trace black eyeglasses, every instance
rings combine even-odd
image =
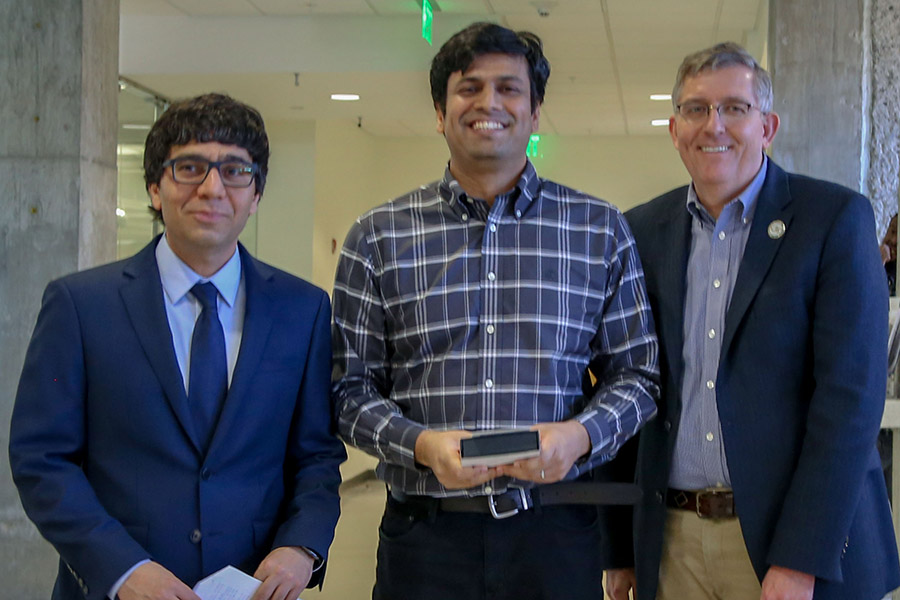
[[[212,161],[195,157],[183,157],[168,160],[162,163],[162,167],[171,167],[173,179],[178,183],[193,185],[199,185],[203,183],[213,168],[217,169],[223,184],[228,187],[243,188],[250,186],[258,172],[258,164],[236,160]]]
[[[707,120],[712,110],[716,111],[720,119],[725,123],[733,123],[738,122],[746,118],[752,109],[760,110],[746,102],[727,102],[719,105],[707,104],[700,102],[689,102],[676,106],[678,113],[681,117],[690,122],[701,122]]]

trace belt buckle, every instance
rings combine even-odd
[[[510,510],[501,512],[498,512],[497,508],[496,499],[497,496],[493,495],[488,495],[488,504],[492,518],[499,520],[508,518],[514,516],[520,512],[520,510],[526,510],[530,508],[529,503],[529,499],[524,488],[510,485],[509,488],[517,490],[519,494],[519,499],[521,502],[521,507],[517,506]]]
[[[724,496],[733,493],[729,490],[708,489],[696,492],[695,501],[695,511],[698,517],[703,519],[716,518],[721,518],[714,515],[715,510],[711,503],[709,506],[709,514],[704,514],[701,510],[701,505],[704,498],[715,498],[719,496]]]

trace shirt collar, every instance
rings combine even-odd
[[[156,258],[161,280],[162,286],[170,302],[174,305],[181,301],[196,283],[209,281],[213,283],[222,297],[229,307],[233,307],[238,291],[241,275],[241,263],[240,254],[237,249],[225,265],[210,278],[203,278],[192,269],[174,253],[168,244],[165,233],[160,239],[155,251]]]
[[[764,153],[762,164],[758,172],[745,189],[735,198],[728,202],[726,206],[739,201],[743,207],[741,218],[745,223],[751,222],[754,214],[758,198],[766,176],[769,158]],[[694,217],[699,218],[703,215],[709,214],[705,207],[700,203],[693,182],[688,189],[686,204],[686,208]]]
[[[541,181],[532,162],[526,158],[526,165],[515,186],[506,194],[513,201],[510,203],[519,214],[524,214],[526,210],[539,195],[541,187]],[[439,192],[442,198],[452,207],[458,207],[464,202],[470,202],[471,200],[451,173],[448,162],[443,178],[439,185]]]

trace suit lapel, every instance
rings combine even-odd
[[[249,386],[264,353],[264,348],[274,321],[272,306],[273,302],[268,289],[273,273],[268,266],[258,262],[247,252],[243,246],[239,245],[246,299],[240,349],[223,409],[211,443],[209,453],[213,452],[222,440],[227,439],[227,431],[238,415],[243,401],[247,394]]]
[[[766,177],[757,202],[757,206],[735,285],[730,304],[726,313],[725,326],[721,356],[725,357],[737,329],[759,289],[785,236],[790,234],[790,229],[793,213],[789,188],[786,175],[773,161],[769,160]],[[769,225],[778,220],[782,221],[785,228],[783,235],[769,235]]]
[[[687,264],[690,246],[690,215],[685,206],[686,187],[674,193],[673,202],[673,210],[668,210],[666,219],[660,223],[657,246],[659,254],[656,258],[660,266],[658,275],[660,295],[660,317],[656,324],[661,330],[661,337],[664,341],[664,349],[670,366],[677,372],[682,372],[678,365],[682,362],[683,341],[683,328]]]
[[[198,452],[200,448],[193,426],[181,372],[176,358],[163,297],[163,292],[154,250],[160,238],[156,237],[149,245],[127,262],[123,270],[125,280],[120,289],[120,294],[138,339],[150,364],[158,379],[177,419]]]

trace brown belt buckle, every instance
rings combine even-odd
[[[696,504],[695,509],[696,513],[699,518],[710,518],[715,519],[735,517],[733,494],[731,490],[725,491],[712,489],[697,492],[695,500]],[[704,500],[707,508],[704,511]]]

